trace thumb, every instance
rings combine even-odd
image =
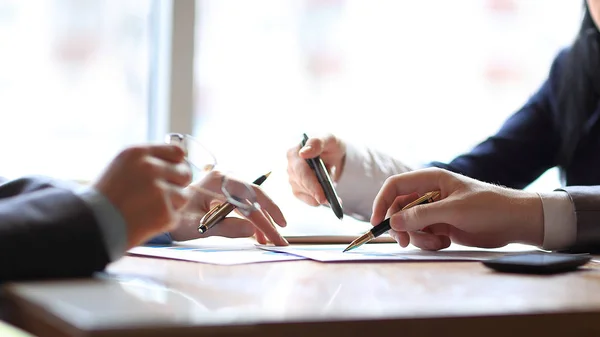
[[[299,152],[299,156],[304,159],[308,159],[316,157],[320,155],[323,151],[324,145],[324,141],[320,138],[310,138],[306,143],[300,150]]]
[[[443,182],[448,173],[443,170],[435,168],[427,168],[400,174],[389,177],[383,184],[374,200],[371,220],[371,224],[377,224],[384,220],[386,214],[398,196],[404,196],[416,193],[421,195],[430,191],[440,190],[444,196],[445,185]]]
[[[394,214],[390,217],[390,225],[393,230],[403,232],[412,232],[422,230],[430,225],[448,222],[448,216],[447,204],[443,199],[429,204],[418,205]]]

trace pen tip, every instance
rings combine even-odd
[[[358,245],[354,242],[350,243],[343,251],[343,253],[344,253],[351,250],[355,249]]]
[[[268,177],[267,178],[271,175],[272,171],[270,171],[264,175],[266,176],[264,177]]]
[[[373,239],[374,239],[374,236],[370,231],[362,235],[353,241],[345,248],[343,252],[345,252],[356,248],[368,242]]]

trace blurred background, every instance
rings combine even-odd
[[[287,232],[329,232],[362,230],[364,225],[346,218],[341,225],[329,209],[308,207],[294,198],[287,182],[286,150],[300,142],[303,131],[313,136],[331,132],[353,143],[375,147],[416,168],[432,160],[449,161],[495,132],[540,86],[556,53],[571,42],[580,22],[582,2],[570,0],[410,0],[176,0],[191,3],[195,13],[190,41],[172,52],[188,54],[194,61],[184,70],[193,74],[191,111],[167,111],[167,119],[182,113],[193,134],[215,153],[221,167],[251,180],[271,169],[273,174],[263,187],[282,208],[291,225]],[[175,10],[170,22],[161,22],[160,0],[0,0],[0,175],[11,178],[35,173],[68,179],[89,180],[97,176],[114,155],[126,145],[159,140],[156,136],[155,90],[169,86],[154,75],[167,46],[156,43],[158,35],[179,19]],[[528,188],[547,192],[559,186],[557,170],[551,169]]]

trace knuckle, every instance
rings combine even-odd
[[[175,156],[177,158],[180,160],[182,160],[184,159],[186,154],[182,146],[178,145],[170,145]]]
[[[135,158],[141,157],[144,153],[144,148],[141,146],[131,146],[121,151],[118,156],[120,159],[129,160]]]
[[[439,168],[432,168],[432,177],[436,182],[438,186],[443,186],[444,183],[447,178],[448,178],[447,171],[444,170]]]
[[[186,185],[190,184],[192,181],[192,173],[190,169],[186,166],[184,166],[182,170],[177,172],[180,172],[183,184]]]
[[[223,174],[219,171],[217,170],[213,170],[206,174],[205,179],[208,181],[219,181],[223,178]]]
[[[317,147],[319,147],[323,145],[323,140],[320,138],[310,138],[309,141],[311,146],[319,148]]]
[[[301,198],[303,195],[304,194],[296,189],[292,189],[294,190],[292,191],[294,196],[298,198]]]
[[[140,172],[150,176],[154,176],[158,171],[158,167],[155,163],[148,159],[143,160],[139,161],[138,165],[138,169]]]
[[[149,196],[154,199],[161,199],[164,197],[165,193],[165,188],[161,182],[157,180],[154,180],[150,185],[150,189]]]
[[[414,222],[419,223],[422,216],[421,217],[421,212],[417,211],[420,209],[418,207],[415,207],[408,209],[406,213],[407,213],[409,219],[413,220]]]
[[[389,188],[389,186],[394,184],[397,179],[397,176],[391,176],[387,178],[386,178],[383,184],[381,189],[382,191]]]

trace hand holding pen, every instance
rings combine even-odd
[[[485,248],[496,248],[511,243],[521,243],[542,246],[544,239],[544,213],[540,196],[534,192],[516,190],[482,182],[462,175],[438,168],[428,168],[401,174],[388,178],[380,190],[374,202],[371,224],[377,225],[389,216],[390,233],[403,247],[410,243],[417,247],[427,250],[437,250],[447,248],[453,242],[463,245]],[[440,196],[435,202],[417,205],[403,211],[391,213],[390,208],[400,199],[407,201],[414,193],[421,195],[429,191],[440,191]]]
[[[240,224],[249,222],[254,225],[254,234],[259,243],[264,244],[270,241],[276,245],[286,245],[289,243],[278,232],[273,223],[273,221],[281,227],[286,227],[286,222],[284,216],[279,208],[266,194],[259,186],[268,178],[270,172],[255,179],[252,185],[251,185],[228,176],[224,176],[216,172],[212,172],[208,175],[221,175],[221,181],[211,189],[220,189],[227,196],[227,201],[220,203],[213,207],[196,223],[197,231],[202,234],[210,234],[218,231],[221,226],[235,222]],[[245,219],[227,216],[234,210],[236,210],[244,215]],[[229,185],[223,183],[223,181],[229,181]],[[246,236],[252,235],[248,232]],[[252,207],[248,207],[249,203]]]
[[[281,235],[275,226],[286,227],[286,221],[278,205],[258,186],[247,183],[222,174],[218,171],[212,171],[202,179],[191,184],[186,188],[191,196],[190,200],[184,208],[179,211],[180,215],[175,227],[169,233],[174,241],[184,241],[211,236],[219,236],[235,238],[255,236],[257,241],[261,244],[265,244],[269,241],[276,245],[288,245],[287,241]],[[234,181],[234,186],[246,186],[251,188],[255,193],[252,208],[241,208],[228,206],[235,198],[224,196],[223,188],[224,182]],[[229,216],[230,212],[234,210],[244,216]],[[235,187],[228,192],[238,194]],[[198,227],[204,227],[199,232]],[[224,208],[230,211],[225,213]]]
[[[373,227],[372,229],[350,243],[350,245],[344,249],[344,252],[357,248],[366,243],[378,237],[391,229],[390,219],[389,217],[384,220]],[[434,202],[440,195],[439,191],[431,191],[433,192],[428,192],[409,203],[401,208],[400,211],[406,210],[418,205]],[[391,210],[393,211],[387,213],[396,213],[396,210]]]
[[[299,199],[312,206],[326,205],[331,208],[336,217],[342,220],[343,214],[342,207],[334,187],[335,180],[338,179],[342,172],[345,155],[345,145],[338,139],[333,136],[328,136],[321,138],[308,138],[305,133],[300,145],[289,149],[287,153],[288,165],[287,170],[290,184],[294,195]]]
[[[191,170],[193,182],[186,189],[186,194],[191,198],[183,208],[171,215],[174,219],[174,228],[169,233],[174,241],[184,241],[213,235],[227,237],[248,237],[254,234],[259,243],[267,243],[267,239],[277,245],[286,245],[287,241],[280,235],[274,225],[286,226],[286,221],[279,207],[259,186],[266,180],[270,173],[261,176],[255,180],[253,184],[234,178],[215,169],[217,163],[216,158],[204,145],[191,135],[176,133],[170,133],[165,136],[165,141],[169,144],[177,145],[183,149],[187,165]],[[233,210],[246,217],[227,217]]]
[[[200,233],[204,233],[219,223],[233,211],[237,208],[247,206],[255,207],[253,205],[256,201],[256,196],[254,191],[251,192],[252,187],[244,184],[240,187],[232,187],[233,190],[241,191],[245,196],[239,196],[231,195],[232,201],[228,201],[217,205],[214,207],[202,217],[198,226],[198,230]],[[268,172],[254,180],[253,184],[260,186],[269,176],[272,172]],[[233,200],[245,200],[240,205],[236,205]],[[254,210],[250,208],[245,212],[249,213]],[[227,186],[223,186],[224,189]]]

